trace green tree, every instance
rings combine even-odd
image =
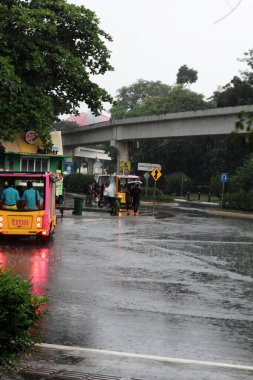
[[[240,60],[246,63],[249,68],[249,69],[244,71],[242,74],[243,74],[243,78],[249,82],[249,83],[253,85],[253,49],[250,49],[250,50],[244,53],[244,58]]]
[[[253,104],[253,88],[252,84],[248,81],[240,79],[239,77],[235,76],[224,88],[224,90],[220,92],[215,92],[213,97],[216,103],[217,107],[224,107],[246,105]]]
[[[215,136],[203,137],[201,141],[206,145],[206,149],[202,151],[202,156],[199,156],[199,163],[197,166],[203,177],[203,182],[205,177],[207,180],[212,177],[216,173],[225,172],[229,172],[231,175],[235,173],[237,168],[242,165],[246,157],[251,153],[253,148],[253,144],[246,143],[243,135],[240,135],[235,139],[233,135],[228,135],[224,136]],[[198,143],[198,139],[194,141]]]
[[[166,85],[159,82],[150,82],[141,80],[128,87],[124,87],[118,91],[117,104],[112,107],[111,112],[112,118],[116,119],[119,118],[125,118],[142,116],[155,115],[185,111],[205,109],[213,107],[213,103],[204,100],[204,96],[185,88],[181,85],[171,86]],[[134,93],[136,89],[138,93]]]
[[[236,76],[224,87],[224,91],[220,92],[214,92],[213,99],[216,103],[218,107],[236,106],[253,104],[253,49],[250,49],[248,52],[244,53],[244,58],[239,60],[246,63],[249,68],[242,73],[242,79]],[[236,125],[235,133],[242,131],[246,131],[246,142],[253,142],[253,117],[245,112],[241,112],[238,117]]]
[[[0,366],[13,367],[20,358],[22,354],[29,352],[39,340],[39,322],[43,313],[42,307],[46,301],[46,297],[37,297],[32,291],[32,286],[30,280],[21,280],[19,276],[4,272],[0,269],[0,352]]]
[[[146,99],[155,97],[164,96],[168,94],[170,89],[170,86],[159,81],[149,81],[141,79],[129,86],[125,86],[119,89],[116,96],[116,101],[111,110],[111,115],[113,119],[117,119],[127,117],[127,113],[131,110],[138,105],[143,103]]]
[[[36,131],[45,143],[49,143],[49,134],[54,118],[59,114],[76,112],[80,102],[85,102],[94,114],[99,114],[103,108],[103,102],[112,102],[112,97],[89,78],[93,76],[103,74],[112,69],[109,63],[110,53],[106,46],[106,41],[111,41],[111,37],[99,27],[99,21],[94,12],[82,6],[77,6],[70,4],[65,0],[10,0],[0,2],[0,130],[0,138],[10,140],[17,132],[21,132],[31,128]]]
[[[76,122],[60,120],[53,123],[53,125],[52,130],[57,131],[62,131],[73,128],[76,128],[81,127]]]
[[[210,108],[212,108],[212,104],[204,100],[204,96],[185,88],[180,85],[172,87],[170,92],[166,98],[165,96],[163,100],[165,103],[165,113],[172,113],[177,112],[192,111]]]
[[[242,166],[237,169],[236,173],[232,178],[232,182],[230,186],[230,190],[234,192],[237,192],[241,190],[248,192],[253,190],[253,175],[252,177],[253,169],[253,154],[251,154],[244,162]]]
[[[129,110],[125,116],[130,117],[135,117],[139,116],[158,115],[169,113],[188,111],[210,108],[207,102],[203,100],[203,95],[196,93],[184,88],[180,85],[172,88],[167,96],[160,96],[147,98],[143,103],[136,105],[133,109]]]
[[[198,78],[198,74],[197,70],[190,68],[186,65],[184,65],[180,67],[177,74],[177,79],[176,83],[179,84],[183,84],[181,85],[187,84],[189,85],[196,82]]]

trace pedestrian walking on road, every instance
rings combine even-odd
[[[130,187],[129,186],[131,185],[126,185],[125,190],[125,197],[126,201],[127,215],[131,214],[129,212],[131,208],[132,204],[132,199]]]
[[[132,190],[131,193],[133,205],[134,215],[138,215],[138,209],[140,202],[140,192],[141,192],[139,183],[137,183]]]

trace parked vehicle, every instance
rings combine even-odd
[[[100,175],[98,178],[98,184],[100,188],[104,188],[106,186],[110,187],[112,189],[110,189],[112,194],[109,196],[120,197],[121,199],[121,204],[126,204],[126,190],[128,186],[133,186],[134,183],[139,182],[140,184],[140,177],[135,175],[119,175],[115,174],[117,175]]]

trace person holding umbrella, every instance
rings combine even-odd
[[[134,214],[135,216],[138,215],[138,209],[140,202],[140,192],[141,194],[140,183],[138,182],[136,182],[135,185],[132,190],[131,193],[133,205]]]

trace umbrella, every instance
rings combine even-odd
[[[142,184],[142,182],[140,181],[131,181],[127,182],[127,184]]]

